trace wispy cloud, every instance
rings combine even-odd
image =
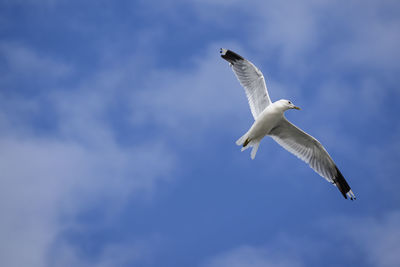
[[[120,205],[133,196],[147,197],[153,194],[159,181],[171,181],[171,172],[175,167],[175,154],[160,140],[146,139],[127,147],[117,142],[114,130],[106,117],[107,111],[118,97],[107,89],[117,86],[120,79],[111,74],[100,79],[86,80],[74,87],[35,96],[35,101],[3,95],[4,104],[11,97],[13,104],[3,105],[1,125],[2,133],[0,137],[2,170],[0,211],[4,216],[0,229],[3,239],[1,255],[2,263],[8,266],[19,266],[23,265],[46,266],[46,255],[59,231],[71,223],[58,223],[59,216],[74,216],[82,210],[96,204],[99,198],[104,199],[108,203],[102,207],[104,211],[117,212]],[[42,80],[45,72],[64,73],[57,69],[64,64],[38,58],[33,50],[25,47],[16,46],[14,51],[10,45],[7,52],[12,55],[26,55],[13,57],[8,62],[9,72],[13,74],[20,70],[24,73],[28,70],[39,72]],[[33,128],[38,125],[23,122],[29,122],[42,112],[55,114],[50,124],[55,130],[44,135]],[[25,257],[18,257],[14,254],[22,253]],[[51,101],[50,107],[44,104]],[[21,112],[19,107],[25,107]]]
[[[210,125],[220,124],[227,116],[242,119],[250,116],[245,98],[241,88],[233,77],[229,67],[220,60],[217,49],[218,45],[214,44],[209,46],[208,50],[200,50],[194,51],[193,57],[187,59],[193,63],[191,68],[187,70],[162,70],[154,71],[148,75],[148,80],[142,90],[135,92],[132,97],[132,108],[136,123],[145,122],[152,122],[162,127],[167,127],[176,134],[187,134],[186,131],[190,131],[193,136],[193,129],[199,130],[212,127]],[[233,89],[237,89],[236,93],[230,93]]]
[[[17,78],[30,79],[34,79],[32,80],[41,79],[52,80],[57,78],[61,78],[71,73],[72,69],[70,65],[56,60],[48,55],[35,51],[24,45],[16,42],[0,42],[0,55],[3,59],[9,71],[2,73],[3,78],[13,79],[13,83]],[[8,75],[14,75],[11,77]]]
[[[372,216],[354,216],[350,219],[339,216],[326,217],[312,223],[313,233],[306,236],[300,233],[294,234],[287,232],[281,232],[272,237],[263,245],[242,245],[216,255],[210,259],[207,259],[204,265],[208,267],[216,266],[318,266],[322,264],[326,266],[335,266],[347,264],[356,264],[364,266],[378,266],[393,267],[398,265],[400,261],[399,253],[400,231],[399,221],[400,217],[397,210],[383,214],[379,219]]]
[[[155,236],[150,236],[145,239],[134,240],[115,242],[111,242],[103,246],[100,255],[96,257],[86,257],[80,252],[80,248],[73,246],[65,240],[62,240],[53,245],[51,249],[48,262],[49,266],[67,267],[72,266],[82,267],[87,266],[103,267],[122,266],[130,266],[133,264],[144,264],[151,265],[154,261],[154,255],[160,247],[161,242],[159,237]]]
[[[224,253],[222,253],[209,261],[202,266],[207,267],[246,267],[244,266],[253,267],[267,267],[271,266],[282,267],[291,266],[295,267],[304,265],[299,261],[291,258],[284,253],[280,252],[276,253],[271,251],[269,247],[261,247],[243,246]]]
[[[378,266],[391,267],[397,266],[400,262],[400,233],[400,215],[399,210],[394,210],[382,214],[378,217],[372,216],[353,216],[353,218],[345,218],[341,216],[338,216],[334,218],[325,218],[319,222],[325,226],[321,227],[326,231],[330,229],[336,229],[335,233],[336,237],[342,241],[347,243],[346,249],[354,248],[353,253],[359,253],[362,255],[352,256],[352,258],[364,259],[371,266]]]

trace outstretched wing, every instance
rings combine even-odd
[[[291,123],[284,117],[280,122],[277,127],[272,130],[270,134],[275,141],[287,150],[305,162],[320,175],[330,182],[337,186],[343,196],[347,199],[347,195],[352,200],[356,198],[350,187],[345,179],[328,153],[318,140],[303,131]]]
[[[250,107],[254,119],[256,119],[258,116],[271,102],[267,89],[264,77],[261,71],[250,62],[239,55],[227,49],[221,48],[221,57],[229,62],[232,69],[238,79],[240,83],[244,88]]]

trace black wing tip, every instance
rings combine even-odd
[[[350,198],[350,200],[355,200],[356,198],[350,187],[340,171],[337,167],[336,165],[335,168],[337,173],[334,179],[334,182],[345,199]]]
[[[233,64],[237,61],[244,60],[244,58],[232,51],[224,48],[222,48],[220,49],[221,57],[226,60],[230,63]]]

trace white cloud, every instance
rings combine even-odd
[[[278,252],[272,250],[268,247],[242,246],[216,256],[210,260],[209,260],[202,266],[207,267],[273,267],[289,267],[304,266],[298,259],[289,258],[293,255],[287,255],[286,253]]]
[[[8,68],[6,73],[14,75],[6,78],[27,78],[36,79],[40,78],[53,79],[63,77],[71,73],[73,69],[69,65],[56,60],[48,56],[38,52],[22,44],[14,42],[0,42],[0,55],[5,59],[5,63]]]
[[[388,211],[377,216],[353,216],[353,218],[346,218],[342,216],[325,218],[317,222],[323,230],[329,232],[333,229],[336,237],[341,242],[345,242],[345,248],[349,249],[353,248],[353,253],[360,253],[357,258],[363,259],[372,266],[393,267],[400,265],[400,212],[399,210]]]
[[[80,256],[79,248],[75,248],[66,242],[62,242],[57,244],[52,248],[49,262],[49,266],[66,267],[70,266],[83,267],[87,266],[100,267],[104,267],[123,266],[137,264],[151,264],[154,260],[154,255],[160,246],[160,238],[157,236],[151,236],[146,239],[133,240],[129,241],[113,242],[108,243],[102,248],[102,252],[98,257],[90,258]]]
[[[373,220],[359,228],[353,229],[358,233],[356,237],[357,243],[365,249],[365,255],[373,265],[384,267],[394,267],[400,265],[400,212],[398,211],[386,215],[381,219],[377,219]]]
[[[126,82],[122,74],[107,70],[98,77],[90,77],[76,87],[36,95],[34,100],[14,96],[10,105],[8,96],[4,94],[0,120],[2,132],[0,136],[0,158],[2,173],[0,184],[0,212],[3,218],[0,223],[0,233],[2,237],[0,257],[3,265],[11,266],[46,266],[48,253],[59,231],[66,227],[72,227],[76,221],[59,222],[60,216],[71,218],[84,209],[98,204],[99,199],[105,200],[103,210],[111,219],[124,205],[128,199],[133,197],[148,198],[155,194],[158,184],[172,181],[176,163],[176,155],[165,143],[163,139],[144,138],[132,145],[124,146],[117,142],[114,128],[106,116],[120,96],[119,84]],[[8,61],[9,73],[14,75],[20,71],[25,72],[24,68],[41,73],[64,64],[50,60],[43,60],[35,56],[34,50],[19,46],[7,48],[11,55],[28,54],[28,59],[13,57]],[[50,112],[55,115],[52,123],[56,130],[50,133],[38,134],[31,120],[41,112]],[[105,250],[104,261],[110,260],[107,255],[115,254],[115,251],[130,253],[129,249],[137,245],[127,244],[127,248],[110,248]],[[64,257],[71,256],[71,260],[77,256],[66,253]],[[31,66],[22,66],[25,62]]]
[[[399,56],[395,52],[399,46],[400,39],[396,33],[400,20],[393,11],[399,6],[395,1],[361,1],[357,0],[349,1],[344,6],[342,2],[332,1],[317,1],[313,0],[301,1],[249,1],[245,3],[235,1],[202,1],[196,5],[199,16],[205,20],[212,20],[216,23],[225,25],[230,29],[236,27],[240,32],[244,31],[246,35],[236,40],[253,49],[257,49],[259,55],[265,58],[270,57],[274,54],[279,54],[281,66],[301,74],[304,70],[311,71],[321,67],[321,64],[332,65],[336,68],[346,67],[346,71],[355,66],[362,67],[366,65],[375,68],[394,68]],[[330,60],[326,62],[322,61],[310,62],[310,58],[314,59]],[[220,12],[228,12],[222,21]],[[241,28],[242,24],[250,27],[245,31]],[[248,22],[240,18],[244,16],[248,17]],[[317,58],[314,53],[319,53]]]
[[[2,139],[0,143],[2,148],[0,159],[2,163],[1,198],[0,211],[3,219],[0,224],[0,229],[3,239],[1,261],[8,266],[19,266],[28,264],[32,266],[42,266],[47,251],[52,240],[60,229],[65,226],[57,221],[58,216],[74,215],[82,209],[89,207],[97,202],[99,198],[104,199],[107,204],[103,208],[112,216],[125,201],[129,197],[137,195],[141,196],[145,193],[153,193],[156,185],[161,180],[167,181],[171,178],[169,174],[173,169],[174,161],[170,152],[158,144],[142,144],[131,151],[124,151],[115,147],[111,147],[100,149],[92,149],[70,142],[54,142],[47,140],[18,140]],[[25,257],[18,257],[15,253],[22,253]]]
[[[255,267],[262,266],[333,266],[357,263],[361,265],[389,267],[394,267],[400,265],[400,212],[397,210],[384,213],[380,216],[352,216],[351,218],[342,216],[326,216],[311,223],[310,228],[301,233],[277,233],[269,238],[268,243],[263,245],[242,245],[218,254],[204,262],[205,267],[219,267],[230,266],[234,267],[249,266]]]
[[[174,135],[181,136],[190,135],[196,137],[200,132],[213,126],[229,124],[233,120],[251,119],[251,117],[244,91],[240,86],[228,65],[219,56],[219,45],[211,44],[207,50],[197,51],[189,61],[193,62],[193,68],[182,70],[156,70],[149,74],[147,83],[141,90],[133,93],[132,102],[133,124],[155,123],[161,127],[167,127]]]

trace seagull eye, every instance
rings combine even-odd
[[[288,104],[291,104],[290,100],[289,102],[288,100]]]

